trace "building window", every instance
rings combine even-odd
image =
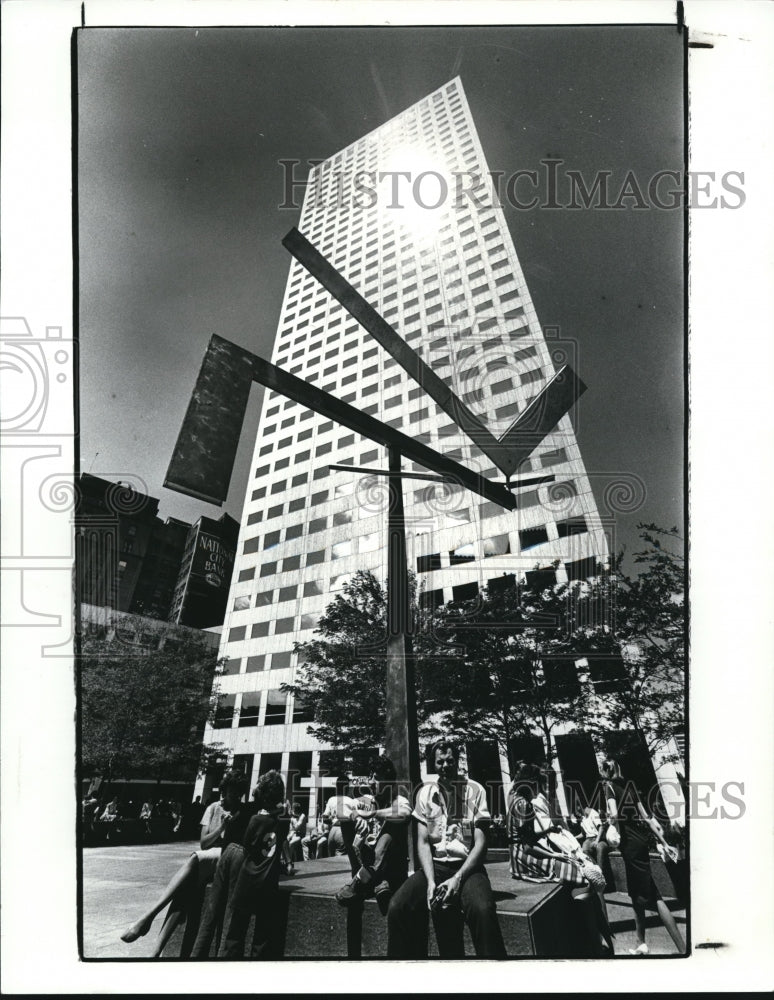
[[[282,572],[286,572],[296,570],[300,568],[300,563],[301,557],[300,554],[285,558],[282,562]]]
[[[504,512],[502,507],[498,504],[491,501],[486,501],[486,502],[479,504],[479,515],[481,519],[483,519],[499,515]]]
[[[364,553],[374,551],[379,548],[380,542],[380,533],[377,532],[360,536],[358,540],[358,549],[359,553]]]
[[[467,523],[470,521],[470,512],[469,507],[454,511],[448,511],[444,513],[444,527],[453,527],[460,524]]]
[[[306,613],[301,616],[300,629],[303,630],[316,628],[318,623],[319,615],[311,613]]]
[[[261,692],[244,692],[242,695],[241,706],[238,724],[239,727],[257,726],[258,724],[261,700]]]
[[[569,581],[582,581],[599,575],[601,570],[596,557],[589,557],[587,558],[564,563],[564,565]]]
[[[479,591],[478,583],[474,581],[469,583],[458,585],[452,588],[453,601],[457,602],[475,599],[478,595]]]
[[[299,696],[295,696],[292,713],[292,723],[308,723],[314,721],[314,714],[311,707],[307,706]]]
[[[584,533],[588,531],[588,527],[584,517],[578,517],[576,518],[570,518],[557,522],[556,525],[558,532],[559,538],[564,538]]]
[[[230,694],[228,695],[219,695],[213,722],[214,729],[231,728],[234,716],[236,695]]]
[[[226,676],[239,674],[241,666],[241,658],[231,658],[226,660],[223,668],[222,675]]]
[[[537,490],[529,490],[522,493],[516,493],[517,509],[521,510],[538,505],[540,503]]]
[[[246,635],[246,626],[240,626],[229,629],[228,642],[234,642],[244,640]]]
[[[284,617],[276,620],[275,629],[275,634],[285,634],[293,631],[295,618],[293,617]]]
[[[293,600],[296,598],[298,589],[296,585],[279,588],[278,602],[281,603],[285,601]]]
[[[441,588],[430,591],[424,591],[419,596],[419,603],[421,608],[428,610],[432,610],[439,607],[444,604],[444,590]]]
[[[255,575],[255,567],[250,567],[239,572],[238,578],[238,582],[242,582],[244,581],[253,579]]]
[[[305,508],[305,497],[300,497],[290,501],[288,505],[288,513],[296,512]]]
[[[266,712],[264,719],[264,725],[280,725],[285,723],[287,703],[287,697],[285,693],[278,689],[274,689],[267,692]]]
[[[313,581],[308,581],[304,583],[303,596],[306,597],[317,596],[323,594],[322,584],[322,580],[315,580]]]
[[[353,515],[351,510],[345,510],[333,514],[333,526],[344,525],[352,522]]]
[[[327,516],[322,518],[312,519],[309,523],[309,527],[308,532],[310,535],[323,530],[327,527]]]
[[[256,608],[257,607],[272,605],[274,592],[273,590],[266,590],[268,591],[263,591],[256,594],[255,603]]]
[[[268,533],[264,536],[264,550],[266,550],[275,547],[279,542],[281,533],[279,529]]]
[[[352,540],[351,539],[333,544],[332,549],[332,559],[337,559],[352,555]]]
[[[450,565],[454,566],[474,561],[475,559],[474,543],[468,543],[459,546],[453,550],[449,550]]]
[[[235,597],[233,608],[235,612],[251,608],[250,607],[250,596],[241,596],[236,598]]]
[[[483,540],[483,550],[484,558],[509,554],[510,550],[509,537],[507,533],[503,533],[495,536],[492,536]]]
[[[243,546],[243,554],[249,554],[257,552],[259,550],[260,542],[260,536],[255,536],[246,540]]]
[[[264,638],[268,636],[269,632],[269,622],[266,621],[253,624],[251,630],[251,638]]]
[[[291,653],[288,651],[283,651],[272,654],[271,667],[273,669],[286,669],[290,667],[291,661]]]
[[[441,558],[440,553],[433,553],[428,555],[420,556],[417,559],[417,572],[421,573],[436,570],[441,568]]]
[[[325,549],[322,550],[318,550],[307,553],[306,561],[306,565],[309,566],[325,562]]]
[[[532,528],[522,529],[519,530],[519,541],[521,550],[524,551],[548,541],[548,537],[545,525]]]
[[[566,461],[566,453],[564,448],[559,448],[552,451],[546,452],[540,455],[540,460],[542,468],[550,467]]]
[[[299,524],[295,525],[292,525],[286,529],[285,541],[289,541],[301,537],[303,533],[303,524]]]
[[[257,672],[266,669],[266,657],[264,654],[247,657],[246,672]]]
[[[552,588],[556,583],[556,574],[553,568],[540,568],[538,569],[526,572],[526,583],[529,588],[536,590],[543,590],[547,588]]]
[[[265,563],[261,568],[260,573],[260,577],[267,577],[276,574],[278,562],[274,561],[274,562]]]

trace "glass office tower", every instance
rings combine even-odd
[[[564,347],[543,337],[459,78],[455,79],[311,170],[298,228],[499,437],[568,357]],[[311,816],[319,799],[319,743],[307,733],[308,713],[279,689],[296,674],[295,642],[310,639],[321,611],[354,571],[366,567],[384,579],[386,562],[386,481],[329,469],[329,464],[387,468],[382,448],[274,392],[265,393],[220,652],[228,658],[216,723],[206,734],[254,779],[274,766],[291,776],[291,791]],[[520,491],[517,511],[509,512],[463,489],[404,480],[409,555],[426,602],[469,598],[494,577],[535,575],[548,581],[585,578],[608,560],[607,542],[568,416],[563,418],[517,475],[552,473],[556,483]],[[292,260],[272,356],[274,363],[500,482],[504,476],[296,260]],[[207,795],[218,775],[211,775],[197,789]],[[467,761],[473,778],[475,752]]]

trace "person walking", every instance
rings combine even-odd
[[[647,955],[649,951],[645,938],[645,909],[655,909],[680,954],[685,954],[685,944],[674,918],[660,894],[653,878],[649,850],[651,833],[657,838],[670,860],[677,861],[677,851],[666,842],[660,826],[645,808],[633,784],[624,781],[619,764],[613,760],[605,760],[601,767],[601,775],[605,779],[608,821],[620,835],[620,848],[624,863],[628,890],[634,911],[637,945],[629,954],[640,956]]]

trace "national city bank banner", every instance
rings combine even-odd
[[[215,536],[204,532],[200,532],[197,541],[190,575],[197,577],[211,587],[219,589],[228,587],[231,578],[235,556],[235,549],[231,547]]]

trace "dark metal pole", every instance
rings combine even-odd
[[[420,776],[415,679],[411,630],[412,626],[407,561],[407,553],[401,470],[401,452],[392,446],[388,449],[390,474],[389,481],[387,615],[388,629],[386,675],[386,751],[395,766],[399,783],[415,789],[419,784]]]

